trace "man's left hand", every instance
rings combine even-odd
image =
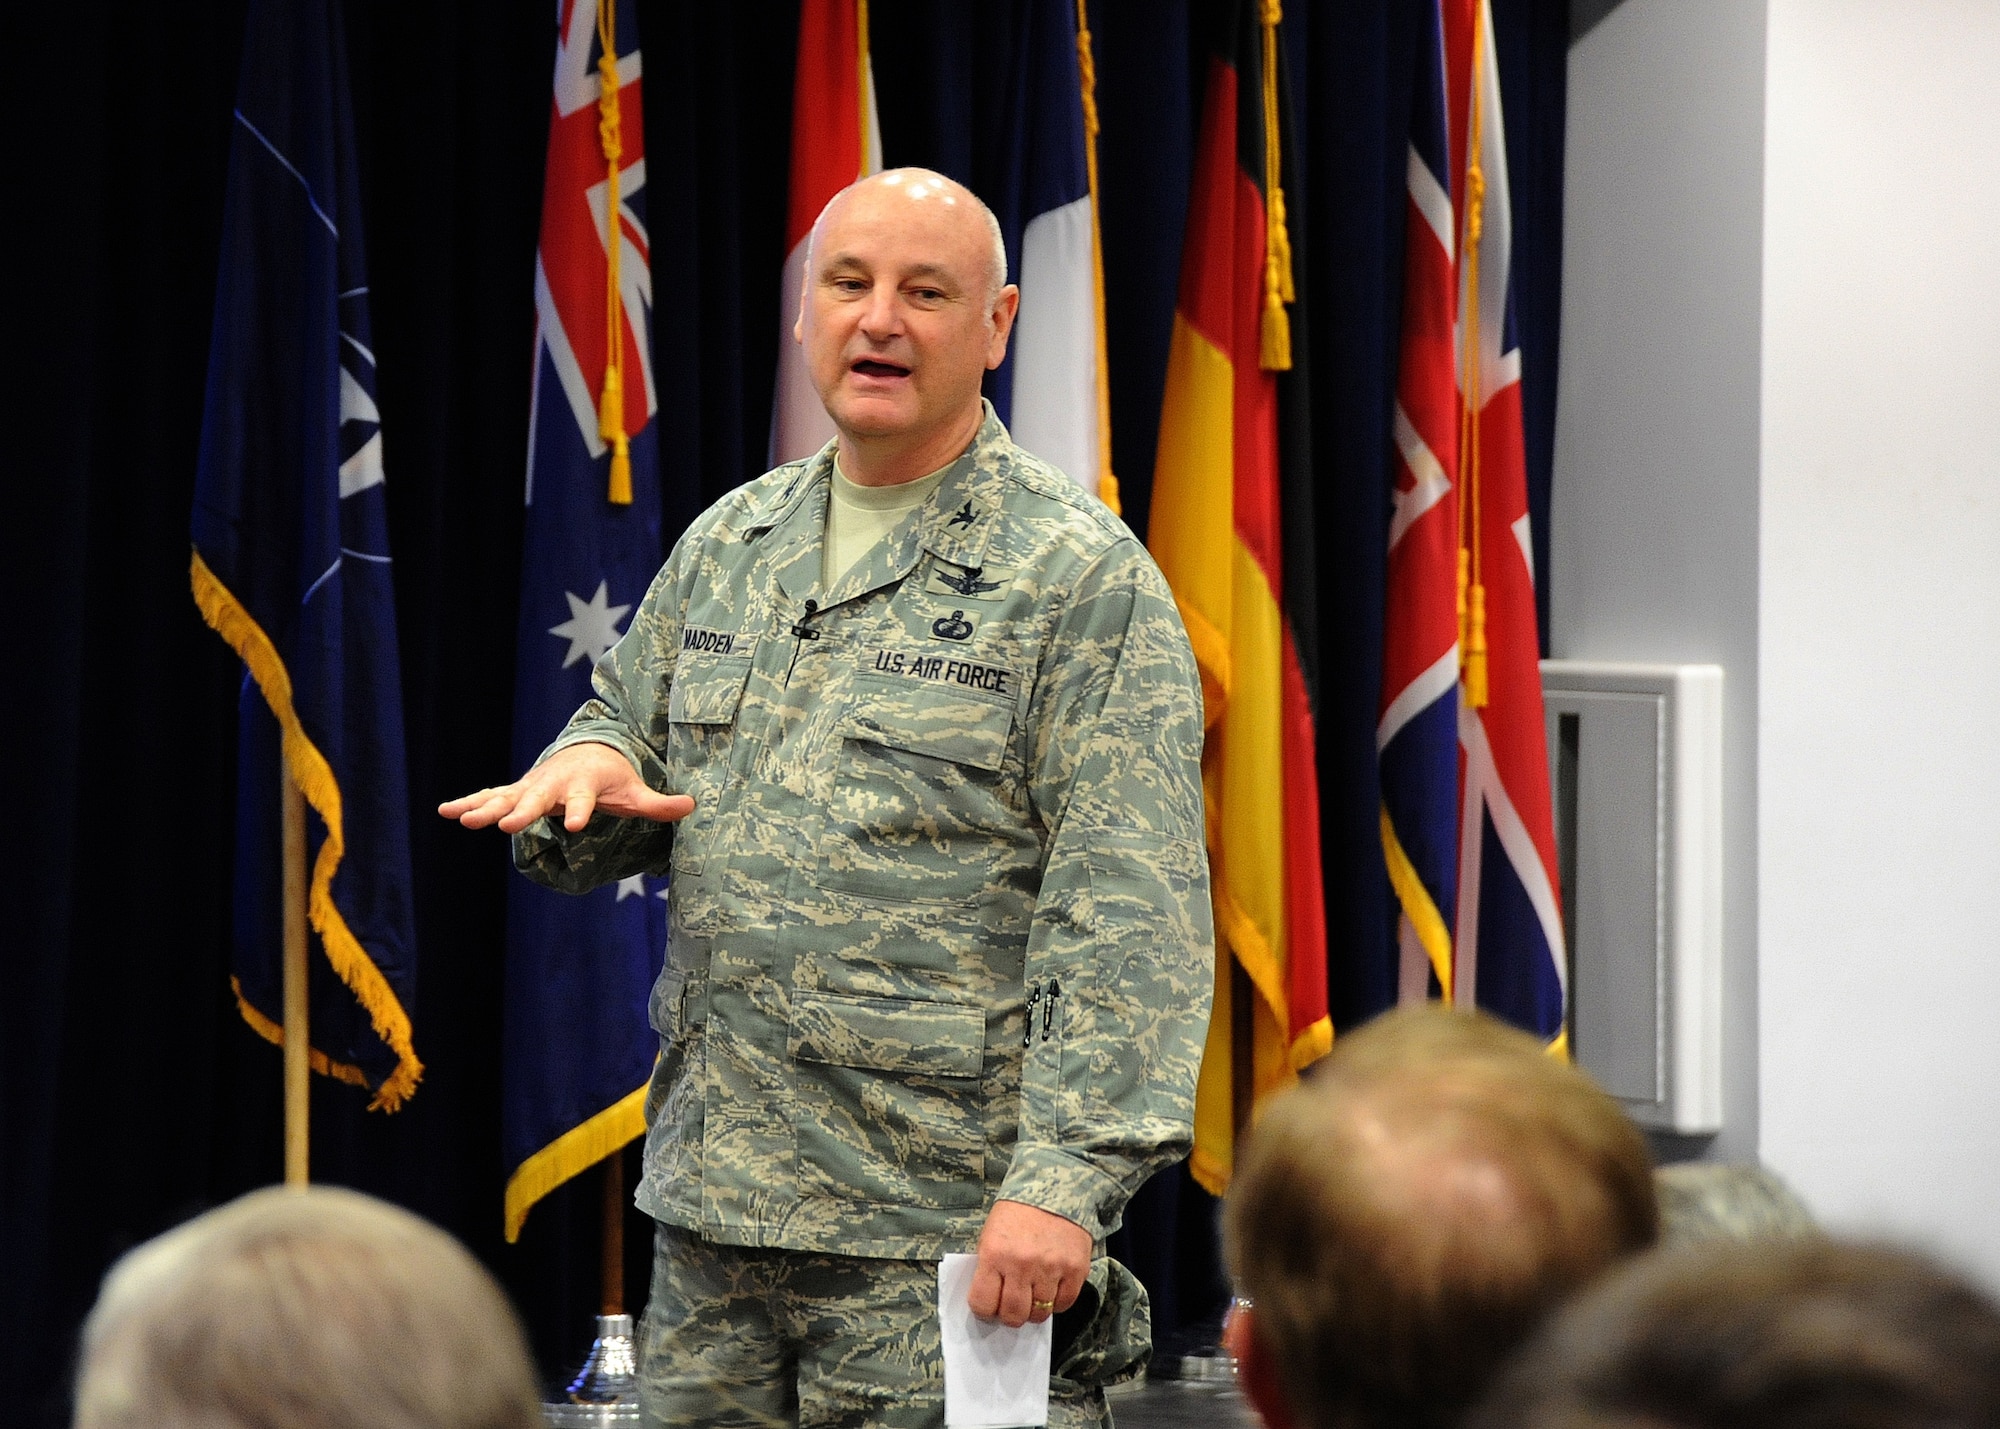
[[[967,1300],[976,1316],[999,1319],[1011,1328],[1043,1321],[1073,1304],[1089,1274],[1093,1244],[1090,1232],[1064,1217],[1018,1202],[1003,1200],[995,1202],[979,1239],[977,1266]]]

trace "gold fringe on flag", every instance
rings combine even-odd
[[[284,1026],[267,1017],[252,1004],[243,993],[239,978],[232,976],[230,981],[240,1014],[253,1031],[273,1045],[282,1046],[284,1041]],[[308,1048],[308,1064],[312,1071],[353,1086],[367,1088],[367,1077],[359,1067],[334,1061],[318,1048]]]
[[[517,1242],[531,1207],[561,1185],[645,1134],[644,1105],[648,1085],[643,1084],[628,1095],[568,1131],[528,1157],[514,1170],[505,1187],[503,1203],[503,1235],[509,1245]]]
[[[332,896],[331,883],[345,852],[342,794],[329,762],[304,731],[294,705],[289,672],[275,645],[254,618],[206,564],[197,549],[191,556],[190,585],[201,616],[241,657],[279,725],[283,751],[305,800],[319,817],[326,832],[311,871],[308,913],[330,965],[367,1012],[375,1034],[398,1057],[397,1065],[376,1090],[369,1108],[395,1111],[415,1092],[424,1070],[413,1049],[410,1018],[393,989],[346,922]],[[241,995],[237,989],[239,1011],[259,1034],[275,1042],[282,1040],[282,1028],[258,1013]],[[311,1054],[313,1067],[339,1080],[366,1084],[358,1069],[336,1063],[317,1050]]]

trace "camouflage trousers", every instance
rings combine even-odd
[[[822,1429],[833,1426],[935,1429],[943,1424],[944,1401],[935,1262],[864,1258],[713,1243],[674,1226],[657,1227],[653,1284],[638,1336],[642,1402],[650,1425]],[[1104,1387],[1139,1374],[1150,1351],[1150,1318],[1143,1289],[1119,1263],[1099,1258],[1077,1305],[1058,1318],[1049,1429],[1110,1429]]]

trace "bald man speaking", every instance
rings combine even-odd
[[[523,779],[442,806],[445,816],[513,833],[516,865],[546,885],[579,892],[634,873],[671,871],[669,945],[650,1011],[663,1048],[648,1096],[642,1207],[660,1223],[641,1365],[648,1416],[666,1425],[939,1425],[944,1417],[936,1261],[944,1252],[977,1251],[970,1308],[1013,1326],[1057,1316],[1051,1424],[1103,1422],[1102,1384],[1142,1362],[1144,1298],[1101,1246],[1144,1177],[1186,1154],[1213,959],[1200,771],[1203,696],[1185,633],[1163,577],[1129,530],[1061,473],[1015,446],[981,393],[982,374],[1001,363],[1019,301],[994,217],[970,191],[929,171],[898,169],[838,195],[815,225],[796,336],[838,436],[816,457],[779,467],[727,496],[691,525],[592,681],[595,693]]]

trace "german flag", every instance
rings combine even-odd
[[[1306,348],[1282,193],[1291,168],[1277,0],[1237,0],[1226,15],[1209,60],[1156,462],[1149,542],[1175,593],[1203,675],[1207,728],[1204,777],[1218,944],[1217,993],[1197,1095],[1193,1175],[1219,1195],[1230,1181],[1236,1120],[1330,1049],[1315,747],[1316,659],[1309,440],[1303,373]],[[1242,969],[1250,1006],[1240,1008],[1234,967]]]

